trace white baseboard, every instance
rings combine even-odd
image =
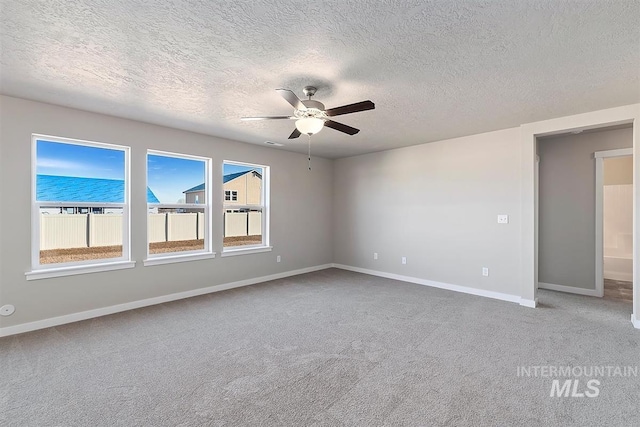
[[[631,321],[633,325],[636,329],[640,329],[640,318],[637,318],[635,314],[632,314],[631,317]]]
[[[458,292],[516,303],[523,305],[531,306],[519,296],[480,289],[429,280],[408,276],[401,275],[362,268],[339,264],[333,264],[333,267],[337,268],[396,280],[423,285]],[[535,302],[531,302],[534,304],[535,308]]]
[[[223,284],[160,296],[81,312],[56,317],[2,328],[0,328],[0,337],[8,336],[89,319],[158,304],[226,290],[255,284],[278,279],[331,268],[332,264],[321,265],[300,269]]]
[[[604,274],[604,278],[614,280],[621,281],[625,281],[632,282],[633,280],[633,274],[631,273],[627,273],[611,271],[605,271]]]
[[[599,292],[595,289],[586,289],[569,286],[561,285],[539,282],[537,286],[541,289],[544,289],[582,295],[598,297],[602,297]]]
[[[525,307],[532,308],[536,308],[538,304],[538,300],[537,298],[532,300],[528,299],[520,298],[520,305]]]

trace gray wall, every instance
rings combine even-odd
[[[334,166],[334,258],[336,263],[519,296],[521,226],[520,221],[520,128],[504,130],[337,160]],[[510,214],[510,224],[497,224],[497,214]],[[490,267],[490,277],[482,277],[482,267]],[[407,256],[407,265],[401,265],[401,256]],[[378,252],[379,260],[373,260],[373,252]]]
[[[595,165],[594,152],[615,149],[632,147],[632,128],[628,128],[538,139],[538,153],[540,158],[539,175],[539,282],[588,289],[595,289]]]
[[[2,96],[0,100],[0,220],[0,304],[14,304],[17,310],[11,317],[0,317],[0,328],[112,305],[328,263],[332,262],[332,161],[315,157],[311,173],[307,168],[306,156],[270,148],[241,143],[113,117]],[[132,259],[138,262],[134,269],[105,272],[31,281],[26,281],[24,273],[30,270],[31,196],[31,133],[35,133],[125,145],[131,146],[132,198]],[[146,204],[145,181],[147,148],[213,157],[213,177],[221,177],[223,160],[243,161],[271,166],[271,241],[274,252],[146,267],[141,265],[146,253]],[[214,207],[213,226],[214,250],[221,253],[221,203]],[[222,194],[221,179],[214,179],[213,194]],[[276,263],[276,255],[282,255],[282,263]]]

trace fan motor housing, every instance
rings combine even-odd
[[[302,100],[302,103],[308,108],[312,108],[322,111],[326,110],[324,104],[318,101],[312,100]]]
[[[324,105],[320,102],[312,100],[304,100],[300,102],[302,102],[306,108],[294,111],[294,116],[298,118],[311,118],[326,119],[327,117],[324,111],[325,109]]]

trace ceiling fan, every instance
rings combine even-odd
[[[286,89],[275,89],[289,104],[293,105],[294,111],[293,115],[287,116],[243,117],[240,119],[244,121],[257,120],[277,120],[281,119],[290,120],[296,120],[296,128],[287,139],[297,138],[302,134],[312,135],[327,127],[351,135],[357,134],[360,130],[350,126],[331,120],[330,117],[374,109],[376,104],[369,100],[329,109],[325,109],[325,105],[310,98],[315,95],[317,88],[312,86],[307,86],[303,88],[303,93],[310,99],[306,100],[300,100],[296,94],[290,90]]]

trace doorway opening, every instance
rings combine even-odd
[[[640,152],[640,103],[535,122],[521,125],[521,213],[522,217],[521,261],[520,265],[521,279],[520,305],[535,308],[538,303],[539,274],[539,228],[538,173],[536,165],[536,152],[539,139],[549,136],[587,131],[624,125],[632,127],[633,152]],[[640,270],[636,267],[640,265],[640,252],[637,250],[640,244],[640,231],[637,227],[640,223],[640,193],[640,188],[634,187],[633,220],[634,224],[633,241],[634,248],[633,259],[633,298],[631,322],[635,328],[640,329]],[[640,158],[634,156],[634,182],[640,182]],[[595,261],[595,247],[593,253]]]
[[[567,132],[536,138],[536,150],[539,160],[535,169],[538,186],[536,190],[537,221],[538,288],[589,296],[622,299],[633,302],[633,127],[629,124],[585,130]]]
[[[595,153],[596,165],[596,286],[599,291],[599,295],[605,298],[633,302],[633,157],[632,148],[622,150],[610,150]]]

